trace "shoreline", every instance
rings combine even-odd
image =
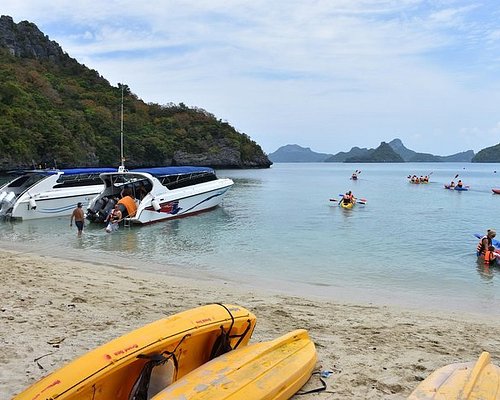
[[[258,289],[222,279],[213,279],[208,275],[191,278],[142,271],[119,264],[112,265],[105,260],[93,263],[3,249],[0,253],[4,264],[0,271],[0,278],[5,284],[0,288],[1,308],[0,338],[5,344],[0,357],[0,392],[12,397],[43,376],[90,350],[132,330],[166,316],[207,303],[221,302],[241,305],[257,315],[257,325],[250,343],[272,339],[298,328],[307,329],[317,348],[319,361],[318,367],[335,371],[326,381],[329,393],[322,394],[321,398],[405,399],[424,377],[436,369],[451,363],[473,361],[484,351],[490,351],[493,364],[500,365],[500,319],[476,314],[438,311],[422,311],[402,307],[334,301],[316,297],[279,292],[269,287]],[[316,398],[312,394],[296,398]]]
[[[247,291],[258,291],[266,295],[277,294],[310,298],[321,302],[332,301],[343,303],[404,309],[435,313],[456,314],[460,315],[464,313],[481,317],[500,317],[500,308],[496,307],[497,301],[484,303],[478,301],[461,303],[457,299],[454,303],[444,295],[439,293],[435,295],[424,294],[412,295],[405,294],[400,291],[394,292],[389,289],[348,287],[327,285],[317,280],[304,281],[278,280],[274,277],[269,278],[252,274],[222,274],[210,271],[201,271],[197,269],[183,268],[178,265],[166,265],[162,263],[141,259],[134,259],[134,264],[141,263],[141,267],[131,266],[130,258],[120,255],[77,249],[48,248],[44,245],[28,247],[25,243],[3,243],[1,249],[21,254],[34,255],[53,258],[60,261],[82,262],[107,268],[115,268],[167,277],[173,277],[190,282],[195,281],[208,281],[217,285],[233,284]],[[57,250],[57,256],[51,254],[53,250]]]

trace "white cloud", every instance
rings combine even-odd
[[[422,0],[360,0],[275,1],[161,1],[138,3],[134,1],[83,1],[70,3],[61,0],[44,2],[3,0],[2,13],[13,16],[16,22],[27,18],[61,45],[70,55],[99,72],[113,84],[125,81],[145,102],[181,102],[206,109],[249,135],[269,152],[286,143],[298,143],[326,152],[346,151],[353,146],[377,146],[380,141],[400,137],[408,147],[419,146],[418,151],[441,152],[436,137],[446,144],[450,154],[470,148],[477,150],[496,143],[499,139],[492,134],[472,144],[469,139],[477,132],[490,132],[499,119],[492,104],[499,104],[498,57],[500,22],[486,4],[455,0],[429,2]]]

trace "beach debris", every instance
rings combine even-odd
[[[73,297],[72,302],[75,303],[87,303],[87,300],[83,298],[79,297]]]
[[[47,340],[47,344],[53,345],[62,343],[65,339],[65,337],[61,338],[59,337],[57,337],[55,338],[48,341]]]
[[[45,354],[39,357],[34,359],[33,361],[37,363],[38,368],[44,370],[44,368],[38,361],[44,357],[46,357],[46,356],[54,354],[54,352],[50,352],[50,353]]]
[[[330,370],[324,370],[320,372],[320,376],[323,378],[328,378],[332,375],[334,371]]]

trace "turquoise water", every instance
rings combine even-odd
[[[500,267],[486,269],[476,261],[475,250],[477,240],[472,233],[484,233],[488,227],[500,230],[500,195],[492,195],[491,187],[500,187],[500,164],[411,163],[399,164],[276,164],[268,170],[219,170],[218,176],[232,178],[235,183],[220,208],[196,216],[139,227],[124,228],[109,236],[101,227],[89,225],[82,239],[77,239],[75,230],[69,227],[69,217],[44,220],[0,224],[0,237],[5,248],[14,247],[30,251],[103,263],[121,262],[132,268],[199,278],[219,278],[238,285],[270,288],[275,291],[324,297],[344,301],[392,304],[430,309],[447,309],[500,315]],[[367,200],[366,205],[358,205],[352,210],[343,210],[329,200],[348,190]],[[454,192],[442,187],[457,175],[472,189],[467,192]],[[424,175],[431,173],[431,183],[424,185],[410,185],[406,177],[410,174]],[[357,182],[348,178],[356,168],[362,171]]]

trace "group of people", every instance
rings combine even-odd
[[[120,194],[121,198],[113,197],[108,198],[106,197],[101,198],[96,204],[99,203],[98,210],[94,214],[104,215],[102,222],[106,223],[106,232],[110,233],[118,230],[120,222],[126,217],[131,217],[135,215],[137,210],[137,204],[131,189],[125,189]],[[79,202],[73,212],[70,219],[70,226],[72,226],[74,221],[77,228],[77,234],[79,238],[82,234],[84,226],[85,214],[83,210],[83,205]]]
[[[451,181],[450,186],[450,188],[459,187],[457,188],[462,188],[463,186],[463,184],[461,180],[457,180],[459,181],[455,184],[455,182],[453,181]]]
[[[500,254],[496,252],[496,248],[493,245],[493,240],[496,236],[496,231],[492,229],[488,229],[486,235],[483,236],[479,241],[476,249],[476,253],[477,257],[483,260],[484,264],[488,266],[496,264],[496,259],[500,258]]]
[[[422,176],[422,174],[419,178],[417,175],[411,175],[413,176],[408,176],[409,180],[410,178],[411,183],[428,183],[429,181],[429,176]]]
[[[351,191],[347,191],[342,197],[341,202],[344,204],[349,204],[353,202],[355,198]]]

